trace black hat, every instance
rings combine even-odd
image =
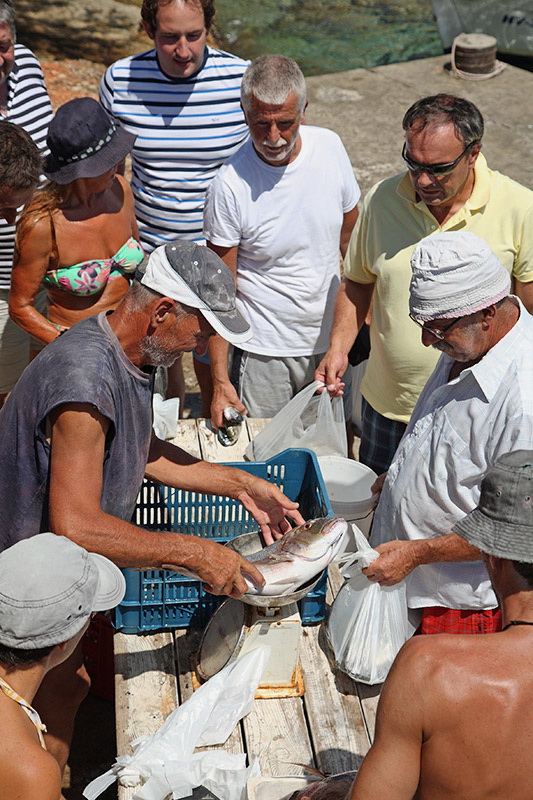
[[[60,107],[51,122],[48,130],[47,143],[50,153],[46,159],[44,173],[49,180],[62,185],[67,184],[79,178],[91,178],[100,176],[122,161],[133,146],[136,136],[117,125],[97,101],[88,97],[72,99]]]

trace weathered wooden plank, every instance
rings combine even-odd
[[[117,752],[120,755],[131,753],[130,742],[138,737],[154,733],[177,704],[177,689],[175,671],[175,657],[173,636],[169,633],[159,633],[147,636],[118,633],[114,637],[115,665]],[[118,787],[119,800],[130,800],[134,795],[137,788]]]
[[[258,757],[263,775],[276,777],[294,775],[304,775],[306,766],[315,766],[312,748],[306,724],[302,698],[284,698],[282,699],[259,699],[255,701],[254,707],[248,716],[244,718],[243,724],[246,748],[249,757]]]
[[[370,742],[372,742],[374,737],[376,712],[382,687],[382,683],[371,686],[357,682],[356,684],[358,693],[361,703]]]
[[[194,689],[192,669],[194,656],[197,654],[203,630],[192,629],[188,631],[175,631],[177,658],[176,669],[181,703],[185,702],[193,693]],[[244,745],[240,725],[238,725],[224,744],[209,747],[208,749],[221,749],[233,754],[244,753]],[[202,750],[207,748],[197,748]]]
[[[175,437],[170,441],[174,444],[185,450],[197,458],[201,458],[201,452],[198,437],[196,419],[188,419],[186,420],[179,420],[178,423]]]
[[[355,683],[346,675],[334,666],[331,651],[326,641],[325,631],[323,625],[304,628],[301,641],[300,660],[304,676],[305,688],[304,700],[318,767],[326,774],[333,774],[358,768],[369,747],[369,739]]]
[[[253,440],[258,433],[263,430],[263,429],[270,420],[271,419],[265,418],[246,418],[246,425],[248,432],[250,440]]]
[[[331,563],[328,568],[328,579],[327,594],[326,596],[327,602],[331,604],[338,593],[339,590],[344,583],[344,578],[341,573],[339,567],[336,563]]]
[[[204,460],[212,462],[231,462],[235,461],[239,462],[244,460],[244,452],[248,444],[249,440],[248,432],[246,426],[242,424],[240,434],[235,444],[226,447],[219,442],[216,432],[212,429],[210,421],[205,419],[197,419],[197,430],[201,453]]]

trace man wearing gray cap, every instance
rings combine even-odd
[[[47,532],[19,542],[0,554],[0,727],[3,732],[0,745],[0,794],[3,800],[59,800],[61,793],[61,775],[58,762],[46,749],[44,737],[47,727],[32,704],[47,673],[73,655],[88,625],[93,612],[108,610],[120,603],[125,593],[125,579],[118,567],[103,556],[88,552],[64,537]]]
[[[533,319],[517,297],[509,295],[510,276],[484,241],[470,232],[447,232],[424,238],[416,247],[411,262],[410,317],[421,328],[422,344],[442,352],[436,367],[423,390],[385,480],[374,519],[372,541],[381,555],[364,571],[368,578],[390,586],[406,578],[408,604],[417,623],[422,615],[420,633],[477,633],[500,628],[497,602],[478,551],[451,531],[453,524],[477,505],[482,477],[501,454],[532,445],[533,439]]]
[[[374,742],[360,769],[351,794],[351,800],[373,800],[378,796],[393,800],[467,798],[471,800],[524,800],[531,797],[533,778],[531,743],[533,736],[533,678],[531,670],[533,652],[533,450],[518,450],[502,455],[482,479],[479,506],[452,527],[466,547],[479,548],[503,613],[502,633],[472,637],[460,636],[414,637],[402,648],[384,685],[379,704]]]
[[[257,568],[233,551],[210,540],[182,534],[141,530],[130,522],[143,476],[173,487],[210,494],[222,494],[240,501],[260,526],[267,543],[291,528],[286,516],[298,524],[304,521],[293,503],[274,485],[238,469],[204,462],[152,434],[152,366],[169,366],[185,351],[205,352],[214,330],[237,344],[250,337],[250,329],[235,307],[235,287],[230,271],[214,252],[190,242],[173,242],[156,249],[150,256],[144,274],[139,272],[117,310],[81,321],[44,349],[25,371],[0,414],[0,550],[48,529],[65,536],[92,552],[99,552],[121,566],[158,569],[164,564],[177,564],[197,574],[212,593],[238,596],[248,589],[242,572],[261,585],[264,581]],[[52,715],[54,707],[65,709],[69,685],[80,696],[67,665],[48,696]],[[56,755],[63,764],[68,752],[68,732],[54,729]]]

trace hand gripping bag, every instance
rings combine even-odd
[[[245,452],[245,458],[251,461],[265,461],[288,448],[307,448],[319,455],[334,455],[347,456],[347,444],[344,411],[342,397],[331,398],[326,390],[317,396],[317,389],[326,386],[323,382],[315,381],[297,394],[265,427],[250,443]]]
[[[384,681],[398,652],[409,636],[405,581],[390,587],[385,587],[368,579],[361,571],[380,555],[369,544],[362,532],[352,523],[357,549],[340,571],[348,579],[340,590],[332,606],[327,626],[328,635],[338,667],[359,682],[373,685]]]

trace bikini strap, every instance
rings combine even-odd
[[[0,688],[6,696],[18,703],[29,718],[35,727],[38,735],[41,746],[46,750],[46,746],[43,735],[47,730],[45,725],[41,720],[37,711],[23,698],[4,680],[0,677]]]
[[[51,251],[49,262],[49,269],[57,269],[59,262],[59,255],[54,221],[52,212],[49,210],[49,214],[51,233],[52,246]]]

